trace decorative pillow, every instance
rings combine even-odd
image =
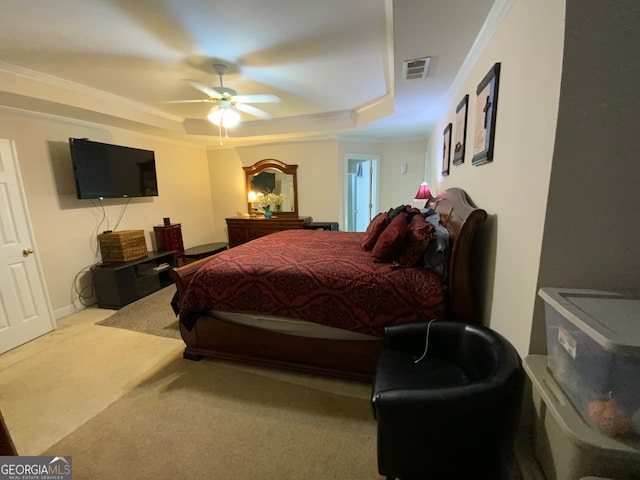
[[[406,205],[404,210],[409,216],[409,218],[413,217],[415,215],[421,215],[422,213],[420,209],[413,207],[410,205]]]
[[[391,222],[401,213],[405,211],[405,205],[398,205],[400,206],[390,209],[387,213],[389,222]]]
[[[430,242],[433,236],[434,226],[430,223],[426,222],[424,218],[420,215],[414,215],[407,227],[404,243],[397,262],[402,266],[407,267],[413,267],[419,262]]]
[[[370,223],[365,232],[365,236],[361,244],[361,250],[368,251],[372,250],[378,239],[380,235],[386,228],[389,223],[388,216],[387,212],[382,212],[375,216]]]
[[[375,262],[388,263],[397,258],[402,248],[404,241],[407,228],[406,215],[402,214],[396,216],[379,237],[372,251]]]

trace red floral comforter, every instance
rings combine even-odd
[[[211,310],[260,313],[305,320],[362,333],[381,336],[385,326],[441,318],[445,314],[444,287],[440,279],[434,272],[422,267],[400,268],[387,263],[374,263],[371,253],[359,250],[364,233],[357,233],[298,229],[284,231],[269,235],[233,248],[213,258],[195,274],[180,305],[180,318],[187,328],[191,328],[198,314]]]

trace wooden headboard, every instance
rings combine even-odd
[[[448,317],[453,320],[474,324],[480,324],[480,319],[474,308],[474,301],[471,286],[470,265],[473,240],[477,228],[480,223],[486,220],[487,214],[485,210],[474,206],[465,191],[459,188],[451,188],[438,195],[434,201],[428,203],[429,207],[440,213],[441,223],[449,231],[450,241],[450,266],[448,282],[449,309]]]

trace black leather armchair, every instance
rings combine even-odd
[[[416,479],[508,479],[513,459],[513,443],[519,418],[524,380],[520,357],[512,345],[503,337],[489,328],[448,321],[435,321],[430,323],[411,324],[389,327],[385,331],[384,348],[380,356],[373,387],[371,403],[377,423],[377,449],[379,473],[389,478]],[[423,359],[415,363],[424,353],[428,330],[428,347]]]

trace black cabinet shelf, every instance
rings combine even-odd
[[[91,270],[97,298],[97,307],[117,309],[122,307],[173,283],[169,276],[169,271],[176,266],[176,251],[166,252],[149,252],[147,256],[137,260],[125,262],[117,262],[95,265]]]
[[[304,226],[303,228],[308,229],[323,230],[338,231],[339,229],[339,224],[336,222],[313,222]]]

